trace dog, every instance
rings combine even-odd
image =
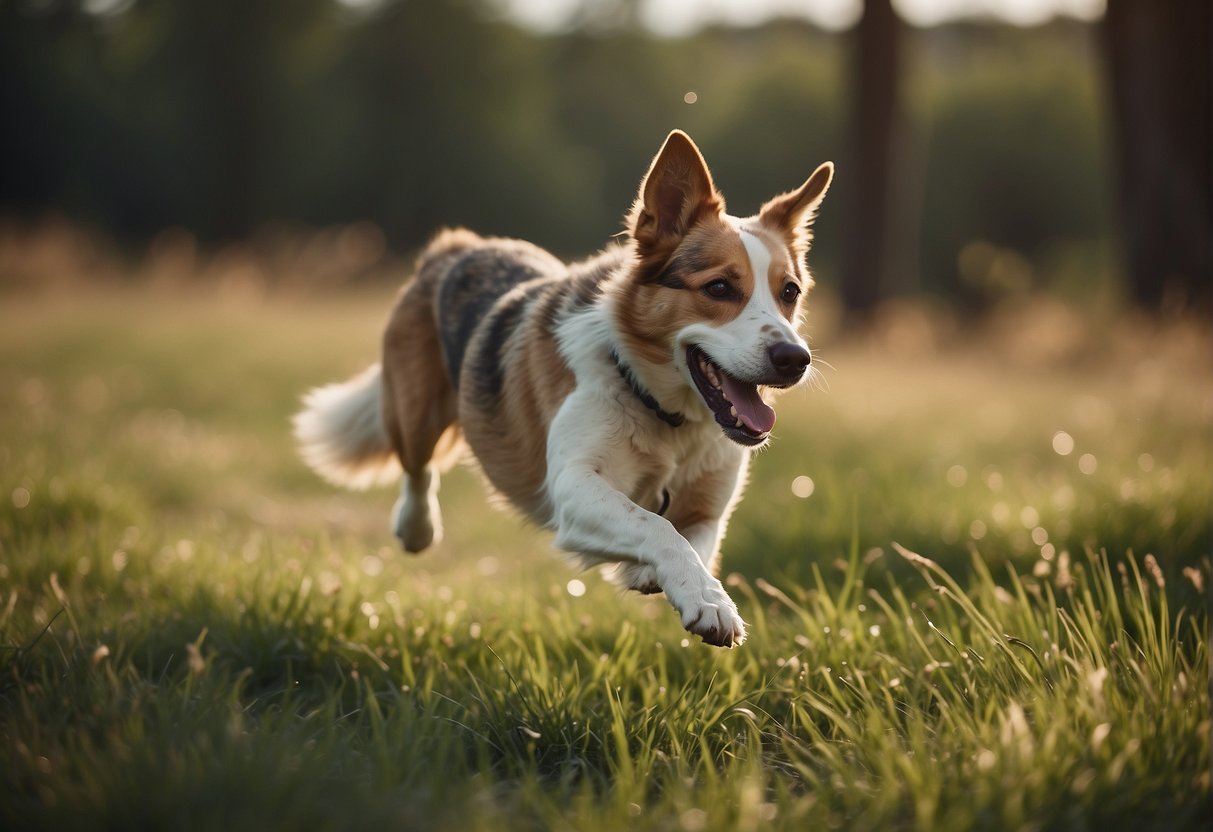
[[[798,331],[805,295],[813,284],[806,262],[814,216],[834,176],[831,162],[819,166],[799,188],[770,199],[749,219],[730,216],[700,151],[686,133],[674,130],[654,157],[626,221],[626,237],[584,262],[569,265],[527,241],[482,237],[463,229],[443,231],[427,246],[394,305],[384,336],[382,360],[355,378],[308,392],[293,424],[303,458],[321,475],[342,486],[363,487],[405,476],[391,523],[404,549],[415,554],[441,539],[438,481],[467,445],[493,488],[532,520],[555,532],[555,544],[584,568],[599,566],[620,586],[644,593],[664,592],[686,630],[714,646],[731,647],[745,640],[745,623],[718,578],[720,542],[745,485],[751,452],[766,445],[777,416],[769,403],[777,392],[802,383],[814,373],[810,350]]]

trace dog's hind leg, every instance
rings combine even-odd
[[[423,273],[404,293],[392,314],[384,339],[384,421],[387,432],[405,473],[400,496],[393,509],[392,530],[407,552],[418,553],[442,538],[442,521],[437,497],[440,475],[455,459],[462,442],[456,421],[457,405],[455,390],[445,370],[430,301],[431,291]]]
[[[393,510],[392,529],[406,551],[417,553],[442,539],[442,522],[438,499],[440,475],[454,458],[461,442],[458,428],[455,424],[456,401],[453,389],[443,370],[436,342],[421,338],[422,332],[415,330],[409,336],[408,354],[397,354],[392,370],[385,369],[385,423],[404,470],[401,492]],[[432,362],[423,361],[427,353],[434,358]]]

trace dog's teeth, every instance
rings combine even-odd
[[[738,413],[735,406],[730,406],[730,416],[737,420],[738,418]]]
[[[721,388],[720,372],[716,366],[709,360],[705,354],[701,353],[695,357],[698,362],[700,371],[703,376],[714,388]]]

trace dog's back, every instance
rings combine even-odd
[[[516,325],[521,304],[516,301],[501,304],[503,297],[522,284],[529,284],[532,288],[559,279],[564,265],[545,251],[524,241],[476,237],[465,231],[449,231],[440,235],[422,257],[417,281],[436,280],[434,292],[434,313],[438,328],[441,349],[448,376],[456,390],[460,385],[463,363],[476,332],[487,324],[496,336],[486,345],[491,353],[500,349]],[[447,241],[451,236],[461,241],[461,247],[452,252]],[[438,253],[436,257],[430,251],[436,248]]]
[[[402,293],[385,333],[385,387],[393,391],[385,401],[385,424],[390,427],[405,411],[425,410],[430,421],[449,425],[467,441],[493,485],[526,512],[540,520],[545,512],[542,489],[546,468],[546,428],[575,381],[558,354],[554,329],[561,320],[598,300],[602,285],[627,252],[614,246],[593,259],[570,267],[540,247],[523,241],[480,237],[464,229],[442,232],[421,256],[414,281]],[[436,408],[432,402],[446,398],[446,406]]]

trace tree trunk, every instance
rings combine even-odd
[[[1213,100],[1213,64],[1210,59],[1211,13],[1209,0],[1108,0],[1102,31],[1111,103],[1120,226],[1129,285],[1135,302],[1153,311],[1210,311],[1213,224],[1210,113]]]
[[[841,294],[848,313],[860,319],[869,317],[881,299],[897,284],[895,209],[900,201],[896,197],[898,147],[905,133],[899,83],[903,26],[889,0],[866,0],[862,16],[852,35],[851,58],[851,109],[848,128],[848,164],[840,168],[840,183],[844,183],[844,211],[846,224],[841,267]]]

